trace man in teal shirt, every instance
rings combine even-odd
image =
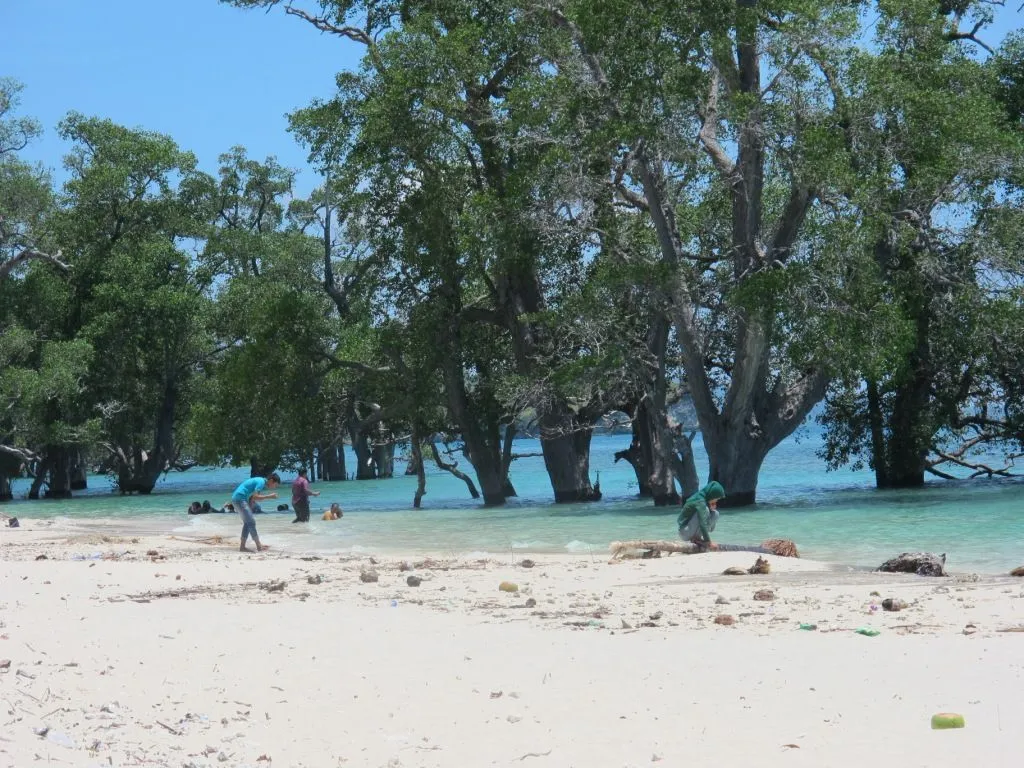
[[[715,529],[719,515],[717,508],[718,500],[725,497],[724,487],[718,481],[712,481],[699,491],[688,498],[685,502],[678,518],[679,534],[682,539],[711,550],[717,549],[710,539],[710,533]]]
[[[247,539],[251,535],[258,551],[263,551],[257,532],[252,509],[253,502],[278,498],[276,493],[261,493],[265,488],[273,491],[280,483],[279,475],[275,472],[270,474],[267,478],[259,477],[252,477],[240,484],[232,494],[231,503],[239,514],[243,524],[240,551],[246,552],[251,551],[246,548]]]

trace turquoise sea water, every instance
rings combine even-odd
[[[613,453],[629,445],[628,435],[594,437],[591,468],[599,476],[605,499],[593,504],[555,506],[541,457],[517,459],[511,475],[519,496],[503,508],[486,509],[469,498],[464,484],[448,474],[429,467],[427,491],[421,510],[411,509],[416,478],[401,476],[388,480],[313,484],[323,495],[313,500],[314,521],[307,525],[291,525],[291,513],[265,514],[257,519],[262,539],[281,549],[312,551],[426,552],[459,555],[472,553],[575,552],[605,557],[611,540],[675,537],[677,508],[659,509],[636,498],[635,476],[627,463],[614,464]],[[1003,572],[1024,563],[1024,480],[937,481],[918,491],[875,491],[870,472],[828,472],[816,454],[821,439],[812,434],[784,442],[766,459],[759,486],[759,503],[753,508],[724,511],[714,538],[721,543],[752,544],[773,536],[794,539],[804,556],[857,567],[873,567],[900,551],[923,550],[948,553],[948,567],[954,571]],[[187,516],[185,511],[190,501],[208,499],[216,507],[226,502],[234,486],[248,476],[248,469],[197,469],[169,475],[151,496],[113,496],[106,478],[90,477],[90,489],[70,501],[15,501],[1,507],[4,512],[24,518],[47,518],[68,529],[99,529],[111,533],[239,534],[239,521],[232,515]],[[341,502],[346,516],[339,522],[322,522],[317,511],[333,501]],[[518,454],[540,451],[537,441],[523,440],[516,444]],[[702,448],[695,444],[701,477],[707,472]],[[27,481],[18,481],[14,494],[25,495]],[[282,501],[290,501],[287,485],[281,491]]]

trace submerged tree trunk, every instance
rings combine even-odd
[[[931,357],[929,346],[929,320],[923,308],[916,319],[917,329],[917,343],[907,362],[908,370],[904,379],[898,382],[887,432],[888,444],[885,453],[885,471],[883,488],[918,488],[923,486],[929,450],[933,434],[929,410],[931,386],[933,378],[930,361]]]
[[[36,473],[28,494],[29,499],[39,499],[41,494],[43,498],[71,498],[71,464],[70,449],[64,446],[48,445],[44,450],[41,458],[37,465]]]
[[[350,437],[353,450],[355,454],[357,467],[356,468],[355,479],[362,480],[375,479],[376,476],[373,457],[373,451],[370,445],[369,438],[365,431],[359,428],[359,422],[351,422],[349,426]]]
[[[639,437],[639,446],[643,459],[643,464],[647,471],[647,484],[655,506],[667,506],[679,503],[679,495],[675,488],[674,455],[674,446],[662,395],[660,403],[650,397],[645,397],[637,407],[636,425]]]
[[[53,457],[50,466],[48,488],[45,494],[47,498],[63,499],[71,497],[71,466],[72,462],[71,449],[66,446],[47,446],[47,455]]]
[[[332,445],[318,451],[318,461],[320,476],[323,481],[341,481],[347,479],[345,463],[344,449],[344,445]]]
[[[644,459],[644,453],[641,449],[640,444],[639,425],[634,415],[632,426],[633,437],[628,448],[614,453],[614,461],[626,460],[633,468],[638,486],[640,498],[648,498],[652,496],[652,492],[649,482],[649,472]]]
[[[719,501],[719,507],[733,507],[749,505],[755,502],[757,481],[761,466],[768,451],[768,444],[764,441],[752,439],[747,435],[734,433],[720,438],[708,450],[710,465],[710,480],[720,482],[726,490],[726,498]]]
[[[392,478],[394,474],[394,443],[390,442],[373,444],[371,452],[376,477],[381,479]]]
[[[426,478],[425,469],[422,451],[422,438],[419,429],[414,425],[412,429],[410,449],[410,455],[409,466],[413,468],[417,478],[417,487],[414,496],[413,505],[416,510],[420,508],[422,499],[426,492]]]
[[[598,500],[602,497],[599,491],[595,491],[589,476],[589,457],[593,429],[591,424],[582,422],[564,406],[551,409],[541,416],[541,445],[545,465],[553,490],[555,503],[585,502]]]
[[[0,502],[13,500],[12,481],[21,475],[25,467],[37,458],[31,452],[0,444]]]
[[[404,472],[406,476],[414,475],[418,476],[423,466],[422,450],[415,440],[411,440],[409,457],[406,463],[406,468]]]
[[[902,368],[898,370],[889,383],[893,395],[890,401],[884,403],[878,382],[867,381],[868,418],[871,435],[872,464],[878,488],[917,488],[923,486],[929,452],[934,435],[931,408],[932,386],[935,376],[935,364],[930,342],[932,319],[932,291],[925,276],[918,273],[915,257],[900,245],[894,231],[889,231],[875,246],[875,259],[879,266],[901,290],[903,309],[914,320],[915,342]]]
[[[79,447],[73,450],[70,474],[70,488],[73,492],[87,489],[87,468],[82,450]]]
[[[684,435],[680,428],[675,434],[673,439],[675,447],[673,464],[676,480],[682,489],[682,498],[686,498],[698,491],[700,486],[692,446],[692,442],[696,434],[694,431]]]
[[[174,440],[174,431],[178,391],[174,378],[168,378],[164,385],[163,396],[157,416],[152,450],[148,452],[138,447],[119,447],[114,451],[117,476],[117,488],[121,494],[139,493],[145,495],[150,494],[162,474],[168,470],[175,459]]]
[[[459,428],[464,442],[467,456],[475,471],[485,506],[502,506],[507,496],[508,484],[504,466],[500,436],[497,423],[484,427],[478,421],[479,415],[474,413],[467,393],[460,360],[450,353],[445,355],[443,363],[445,387],[450,412]]]

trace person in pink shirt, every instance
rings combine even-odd
[[[298,476],[292,484],[292,505],[296,513],[296,517],[293,523],[304,522],[309,522],[310,514],[309,498],[312,496],[319,496],[320,492],[311,490],[307,477],[307,470],[303,468],[298,471]]]

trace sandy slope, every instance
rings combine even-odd
[[[610,564],[594,557],[538,557],[530,570],[508,561],[429,563],[405,573],[392,558],[377,564],[379,583],[359,581],[368,559],[241,555],[229,548],[162,539],[64,539],[29,527],[0,533],[0,655],[12,663],[0,676],[0,766],[334,766],[735,766],[874,766],[1019,765],[1024,744],[1022,685],[1024,633],[998,631],[1024,625],[1024,581],[1007,579],[926,579],[828,571],[822,564],[773,558],[771,576],[716,576],[729,564],[750,565],[753,555],[716,554]],[[930,731],[929,716],[943,709],[966,714],[966,730]],[[910,602],[899,614],[871,610],[872,590]],[[737,622],[731,627],[714,625],[713,618],[728,612]],[[775,601],[754,601],[755,590],[774,589]],[[872,639],[851,632],[860,625],[882,630]],[[518,594],[499,592],[501,580],[516,581]],[[419,588],[405,585],[410,572],[424,579]],[[119,559],[75,560],[99,552]],[[817,631],[800,631],[798,622],[817,622]],[[284,581],[280,592],[263,588]]]

